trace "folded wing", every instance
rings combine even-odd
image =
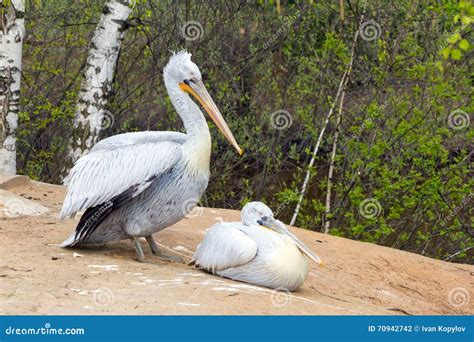
[[[197,266],[213,273],[224,269],[243,265],[251,261],[257,255],[257,245],[255,241],[242,231],[237,228],[240,223],[218,223],[212,227],[206,234],[203,241],[198,247],[193,257],[193,261]]]
[[[65,182],[68,188],[61,212],[60,218],[69,217],[80,211],[103,204],[127,192],[129,197],[133,198],[142,192],[160,175],[170,170],[182,157],[180,137],[179,133],[175,138],[162,136],[155,133],[153,137],[146,132],[119,135],[104,140],[88,154],[80,158],[75,164]]]

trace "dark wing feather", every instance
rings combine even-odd
[[[87,209],[82,216],[76,228],[74,241],[71,245],[87,241],[99,225],[113,212],[129,201],[142,191],[140,191],[144,186],[145,188],[156,179],[156,176],[152,176],[143,183],[134,185],[127,189],[127,190],[105,202],[93,207]]]

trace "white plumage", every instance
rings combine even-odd
[[[173,105],[180,116],[186,129],[186,134],[175,132],[142,132],[121,134],[99,141],[89,153],[77,161],[65,181],[68,188],[61,212],[61,218],[72,217],[78,212],[85,211],[75,231],[61,246],[66,247],[88,244],[96,244],[132,238],[139,260],[144,261],[144,256],[138,237],[145,237],[154,253],[170,259],[160,253],[151,235],[179,221],[197,204],[208,184],[211,147],[211,138],[208,126],[203,114],[190,95],[196,99],[215,122],[217,126],[241,155],[241,150],[217,107],[204,86],[199,69],[191,60],[191,55],[185,51],[172,56],[164,71],[164,81]]]
[[[243,231],[238,228],[242,228],[240,223],[231,223],[220,223],[213,226],[207,233],[203,241],[198,248],[193,258],[200,267],[214,273],[229,268],[243,265],[255,258],[258,248],[257,243]]]
[[[91,150],[90,153],[79,159],[75,164],[69,175],[65,180],[68,190],[60,215],[61,219],[78,212],[105,202],[122,193],[134,185],[139,185],[132,196],[133,198],[151,185],[151,181],[147,181],[152,177],[164,173],[172,167],[182,157],[181,145],[172,141],[162,140],[159,135],[154,136],[155,140],[145,141],[142,132],[129,137],[115,136],[114,147],[106,138],[104,146]]]
[[[192,263],[201,268],[219,276],[271,288],[289,291],[294,291],[302,285],[308,274],[308,262],[305,254],[317,263],[321,263],[320,259],[279,221],[274,219],[272,211],[261,202],[251,202],[242,209],[242,222],[225,222],[216,224],[209,229],[194,255]]]

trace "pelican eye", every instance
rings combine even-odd
[[[190,86],[191,83],[195,83],[196,82],[192,79],[186,79],[183,81],[186,85]]]

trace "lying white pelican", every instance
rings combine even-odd
[[[183,51],[172,56],[164,70],[164,81],[173,105],[183,121],[187,133],[149,131],[116,135],[98,142],[89,153],[77,161],[66,180],[68,191],[62,207],[61,218],[73,216],[78,212],[85,210],[75,231],[61,246],[66,247],[87,244],[95,244],[131,238],[140,262],[145,259],[138,237],[145,237],[153,253],[167,259],[174,259],[161,254],[151,235],[182,219],[195,206],[208,185],[211,147],[211,137],[207,123],[201,111],[188,94],[196,98],[231,144],[242,154],[241,150],[217,107],[204,86],[199,69],[191,60],[191,54]]]
[[[308,271],[308,262],[303,253],[318,264],[322,263],[319,257],[315,254],[294,235],[288,229],[283,223],[273,218],[272,210],[260,202],[250,202],[243,207],[241,214],[242,222],[225,222],[214,224],[206,234],[203,241],[198,247],[190,263],[219,276],[271,288],[293,291],[299,288],[307,277]]]

